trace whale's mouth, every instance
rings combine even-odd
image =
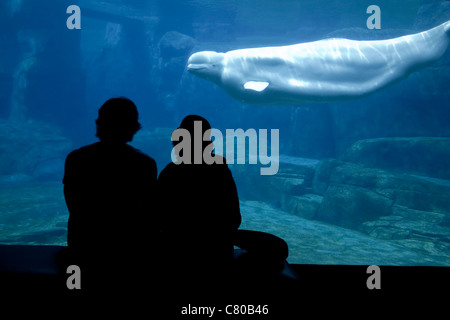
[[[188,64],[187,66],[187,70],[190,71],[198,71],[206,68],[207,66],[204,64]]]

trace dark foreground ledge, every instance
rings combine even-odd
[[[390,298],[400,296],[428,297],[432,295],[439,295],[450,290],[450,267],[410,267],[380,266],[380,281],[381,289],[368,289],[367,284],[368,279],[372,274],[367,272],[368,266],[342,265],[313,265],[291,264],[285,263],[277,275],[271,278],[270,286],[264,286],[269,283],[264,276],[259,276],[256,289],[252,291],[242,291],[237,282],[235,291],[221,297],[217,305],[233,303],[235,294],[242,293],[240,303],[248,303],[257,304],[272,303],[270,299],[266,299],[266,292],[278,298],[278,310],[295,312],[299,303],[306,304],[305,298],[315,301],[346,301],[351,297],[355,298],[362,297],[367,301],[385,301],[386,295]],[[83,292],[83,288],[79,290],[69,290],[66,286],[66,280],[71,275],[63,273],[58,265],[57,256],[65,247],[56,246],[0,245],[0,292],[2,297],[17,295],[24,296],[42,297],[49,294],[53,297],[70,297],[78,295]],[[215,296],[208,292],[204,296],[192,296],[190,288],[182,288],[181,292],[186,295],[171,309],[179,310],[182,306],[192,304],[205,298],[209,301],[214,301]],[[170,297],[180,289],[175,286],[170,288]],[[148,293],[153,288],[141,288]],[[267,291],[260,291],[263,287]]]

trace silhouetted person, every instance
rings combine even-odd
[[[217,279],[221,277],[221,273],[226,273],[233,254],[233,234],[238,228],[241,222],[238,194],[234,180],[224,158],[218,155],[212,154],[212,148],[207,148],[211,143],[209,135],[202,143],[202,138],[206,131],[211,128],[207,120],[199,116],[191,115],[183,119],[179,129],[183,129],[190,134],[190,144],[183,138],[173,142],[175,150],[179,149],[178,160],[184,159],[184,163],[177,164],[169,163],[160,174],[158,180],[158,192],[160,196],[162,227],[168,255],[168,263],[175,264],[175,272],[194,281],[214,274]],[[199,151],[215,158],[218,163],[208,164],[202,156],[198,153]],[[196,161],[195,146],[198,142],[197,157]],[[193,128],[197,125],[197,131]],[[181,280],[190,280],[185,278]]]
[[[67,206],[69,210],[68,233],[67,241],[70,252],[76,257],[76,263],[80,262],[93,270],[96,277],[105,272],[116,277],[105,281],[113,285],[118,276],[125,276],[136,268],[142,268],[143,261],[148,261],[148,245],[152,243],[159,231],[159,224],[155,220],[156,212],[152,209],[157,175],[157,167],[153,159],[127,144],[141,127],[138,121],[138,110],[131,100],[123,98],[113,98],[105,102],[99,110],[96,135],[101,141],[73,151],[66,158],[64,180],[64,193]],[[95,285],[100,284],[96,279],[92,279]]]

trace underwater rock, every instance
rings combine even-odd
[[[291,214],[304,218],[318,220],[343,227],[361,231],[377,238],[390,239],[411,239],[418,236],[425,237],[427,228],[440,242],[444,237],[440,228],[450,225],[450,181],[411,175],[375,168],[371,168],[358,164],[346,162],[335,159],[315,161],[313,166],[289,165],[291,166],[280,165],[280,173],[274,176],[258,178],[256,168],[254,174],[249,174],[249,167],[233,172],[239,188],[245,192],[240,193],[241,199],[264,201],[270,203]],[[420,224],[424,224],[423,229],[419,228]]]
[[[367,188],[344,184],[331,184],[327,190],[322,203],[315,216],[315,219],[329,223],[352,229],[356,229],[362,223],[366,221],[375,219],[381,216],[389,215],[393,201]]]
[[[12,183],[0,183],[0,222],[0,243],[11,244],[65,245],[66,245],[66,234],[68,217],[69,215],[64,198],[61,181],[28,181],[24,183],[19,181]]]
[[[419,221],[424,221],[428,223],[440,224],[441,223],[446,222],[446,215],[442,213],[431,212],[415,210],[406,207],[395,205],[392,209],[393,216],[397,216],[408,220]]]
[[[438,182],[435,183],[431,181],[423,180],[419,179],[403,180],[404,184],[407,188],[394,189],[395,193],[395,203],[402,206],[406,206],[412,209],[424,211],[428,211],[441,213],[445,213],[446,215],[450,215],[450,189],[449,185],[442,185]]]
[[[384,138],[361,140],[356,142],[347,151],[343,158],[346,161],[360,164],[371,167],[392,170],[397,170],[444,179],[450,179],[450,168],[448,165],[450,162],[450,138],[417,137],[419,138]]]
[[[323,200],[323,197],[318,195],[312,194],[306,194],[299,196],[284,196],[288,199],[285,201],[286,205],[282,205],[282,209],[290,213],[306,219],[313,219],[316,215],[316,213],[320,206]]]
[[[270,183],[272,187],[278,190],[279,190],[280,194],[293,194],[294,190],[296,189],[300,189],[305,185],[305,181],[304,176],[299,174],[297,175],[282,173],[278,176],[276,176],[271,179]]]
[[[448,217],[444,214],[432,212],[420,211],[397,205],[393,206],[392,215],[382,217],[378,220],[365,222],[358,229],[374,238],[385,240],[395,240],[424,254],[438,256],[445,252],[449,252],[450,248],[450,225]]]
[[[67,138],[63,136],[58,128],[46,123],[42,123],[30,120],[19,124],[6,121],[0,122],[0,175],[7,175],[22,174],[38,178],[43,176],[62,179],[63,163],[62,161],[70,150],[72,146],[72,142]]]
[[[392,219],[399,216],[388,216],[386,217],[381,217],[379,220],[366,222],[360,226],[360,230],[376,238],[381,239],[393,240],[406,238],[423,240],[427,239],[430,241],[442,241],[446,242],[450,241],[450,228],[440,226],[436,224],[418,220],[409,220],[404,218]]]
[[[160,50],[160,54],[162,58],[167,59],[174,58],[172,57],[188,56],[191,51],[197,42],[191,37],[181,33],[174,31],[169,31],[164,34],[159,41],[158,46]]]
[[[395,228],[392,223],[386,219],[382,219],[383,217],[378,220],[374,221],[369,221],[362,224],[359,228],[359,230],[375,238],[379,239],[390,240],[394,240],[405,239],[409,237],[411,232],[407,229]]]
[[[406,206],[412,209],[437,212],[450,213],[450,181],[398,173],[380,169],[370,168],[357,164],[342,162],[337,162],[331,171],[328,182],[329,186],[334,185],[349,185],[369,189],[385,197],[395,201],[396,204]],[[323,180],[319,182],[326,184]],[[314,179],[315,182],[320,179]]]
[[[157,96],[161,99],[161,103],[165,106],[166,109],[171,109],[176,104],[175,101],[177,93],[180,89],[180,82],[185,70],[185,65],[188,57],[192,49],[196,43],[195,39],[175,31],[169,31],[163,35],[157,45],[155,53],[156,54],[155,59],[157,62],[154,67],[153,75],[155,84],[158,92]]]
[[[260,165],[229,165],[231,171],[238,187],[239,195],[241,199],[254,200],[263,200],[281,207],[286,210],[292,205],[289,204],[291,196],[299,196],[312,193],[312,183],[315,170],[318,160],[284,156],[280,154],[279,170],[277,174],[264,176],[260,175]]]
[[[315,220],[304,219],[269,205],[265,202],[255,201],[240,201],[242,219],[241,229],[264,231],[280,237],[288,243],[289,251],[288,261],[292,263],[319,264],[343,264],[358,265],[362,264],[393,265],[450,265],[449,252],[444,245],[432,243],[415,239],[406,239],[394,241],[377,239],[361,232],[344,228]]]
[[[330,177],[333,169],[341,163],[338,159],[327,159],[322,161],[318,165],[314,175],[312,188],[314,193],[320,195],[325,195],[326,192],[329,185]]]
[[[319,192],[323,194],[323,200],[314,218],[318,220],[363,232],[375,238],[389,240],[414,240],[432,243],[436,246],[446,246],[450,240],[450,181],[398,173],[394,171],[370,168],[357,164],[333,160],[323,160],[318,166],[313,184],[314,193]],[[422,250],[429,247],[422,243],[411,242]]]

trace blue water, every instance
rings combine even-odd
[[[31,1],[10,0],[0,3],[0,244],[65,244],[67,216],[61,183],[66,155],[73,149],[95,141],[95,122],[98,109],[104,101],[113,96],[127,96],[137,104],[143,128],[131,144],[155,158],[160,172],[171,159],[171,133],[187,114],[198,114],[208,119],[212,126],[224,132],[228,129],[279,129],[279,160],[277,174],[270,176],[259,175],[262,164],[230,164],[238,189],[243,219],[242,228],[270,232],[286,240],[290,249],[289,261],[293,263],[421,265],[450,265],[450,170],[446,167],[450,156],[450,95],[448,88],[450,77],[450,50],[437,61],[398,83],[372,95],[358,100],[296,106],[252,105],[235,100],[213,83],[196,77],[186,71],[186,62],[193,52],[208,50],[223,52],[236,49],[294,44],[329,38],[349,38],[359,40],[389,39],[430,29],[450,19],[450,2],[444,1],[409,0],[347,1],[298,0],[154,1],[135,0],[93,1]],[[368,29],[366,8],[373,4],[380,6],[381,29]],[[71,15],[65,10],[76,2],[80,9],[80,29],[69,29],[66,24]]]

